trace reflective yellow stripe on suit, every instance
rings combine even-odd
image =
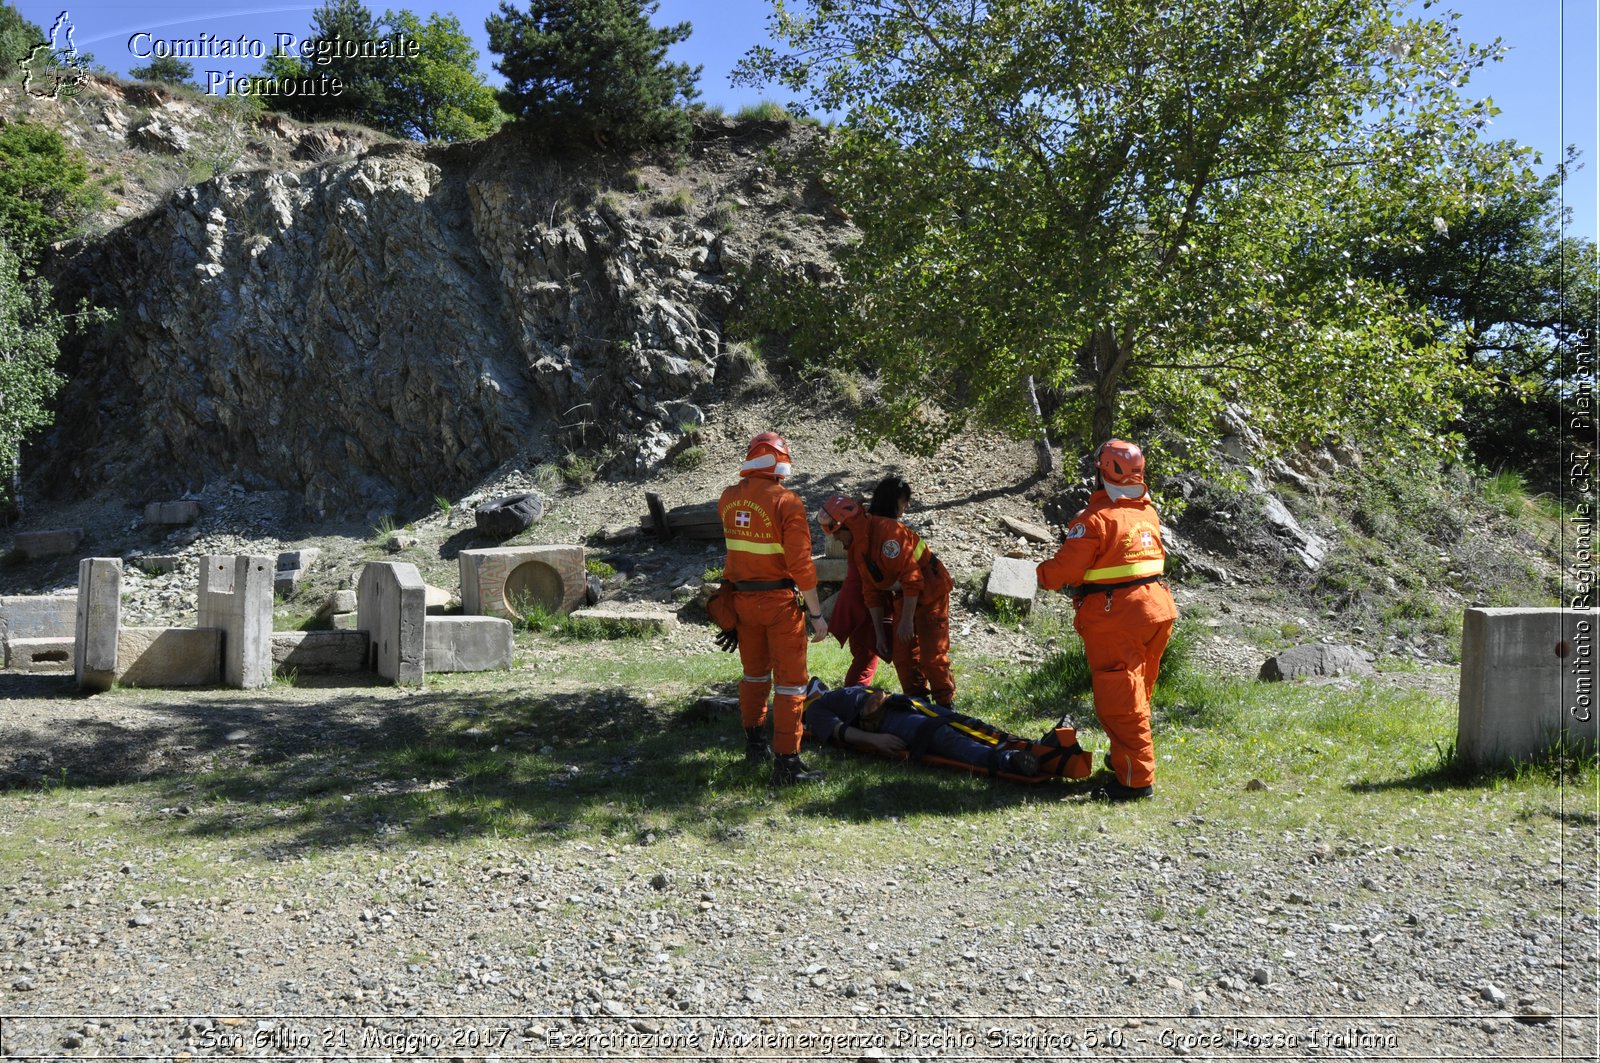
[[[757,543],[729,538],[725,540],[727,550],[768,555],[776,554],[780,555],[784,553],[783,545],[779,543]]]
[[[1123,565],[1088,570],[1084,574],[1082,583],[1095,583],[1112,582],[1126,578],[1135,578],[1151,575],[1160,575],[1163,571],[1164,563],[1162,559],[1155,559]]]

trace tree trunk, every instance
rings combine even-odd
[[[1026,378],[1026,384],[1033,413],[1039,428],[1039,436],[1035,443],[1037,472],[1042,476],[1047,476],[1055,472],[1059,465],[1058,455],[1051,443],[1039,400],[1033,375],[1029,374]]]
[[[1095,403],[1092,424],[1091,444],[1096,446],[1114,437],[1119,384],[1131,352],[1125,344],[1120,342],[1111,328],[1104,327],[1096,331],[1092,340],[1095,377],[1094,391]]]

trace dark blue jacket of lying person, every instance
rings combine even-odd
[[[1035,777],[1041,772],[1038,758],[1026,748],[1004,748],[1010,736],[978,721],[929,702],[867,686],[853,686],[830,691],[815,678],[808,689],[803,716],[804,731],[809,737],[890,757],[953,762],[981,772],[1010,776]]]

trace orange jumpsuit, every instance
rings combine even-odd
[[[1075,627],[1083,641],[1092,676],[1095,711],[1111,745],[1107,761],[1120,782],[1134,788],[1153,785],[1155,765],[1151,732],[1150,699],[1178,610],[1166,585],[1152,580],[1163,572],[1165,555],[1159,516],[1147,493],[1139,499],[1111,500],[1103,489],[1095,492],[1088,506],[1074,518],[1055,557],[1037,566],[1037,579],[1044,589],[1072,588],[1076,610]]]
[[[772,749],[779,757],[800,752],[803,697],[808,680],[806,615],[794,592],[815,589],[817,581],[811,550],[810,529],[802,500],[771,476],[749,475],[724,490],[718,503],[727,549],[723,578],[735,584],[734,605],[743,675],[739,693],[743,727],[760,727],[766,722],[768,693],[772,692],[774,727]],[[789,582],[779,589],[739,590],[740,584]]]
[[[893,639],[892,658],[904,692],[918,697],[930,695],[938,704],[950,705],[956,692],[949,657],[949,606],[953,582],[945,567],[914,531],[892,518],[868,515],[852,523],[851,561],[861,575],[863,600],[869,609],[894,607],[893,589],[897,583],[902,596],[898,601],[903,608],[904,599],[916,596],[917,603],[913,618],[913,638],[908,642]]]

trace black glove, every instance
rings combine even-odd
[[[736,627],[721,632],[715,636],[714,641],[721,650],[728,652],[734,652],[738,646],[738,635]]]

